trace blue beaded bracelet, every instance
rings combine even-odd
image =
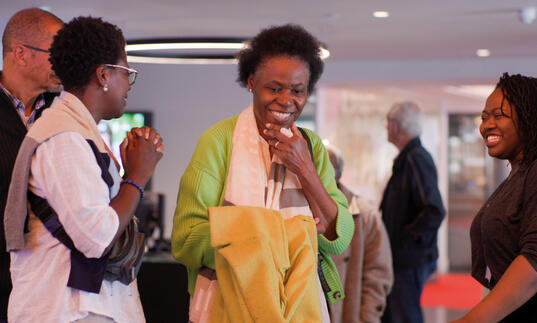
[[[140,200],[143,200],[144,196],[144,190],[140,185],[133,181],[127,179],[122,181],[121,184],[129,184],[135,187],[139,190],[140,194]]]

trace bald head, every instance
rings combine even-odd
[[[3,51],[4,58],[8,52],[10,52],[15,44],[19,43],[32,45],[41,43],[53,37],[50,31],[52,26],[57,26],[63,24],[62,20],[49,12],[36,8],[32,8],[19,11],[9,20],[5,28],[2,39]]]

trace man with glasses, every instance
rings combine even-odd
[[[9,268],[9,255],[6,251],[4,235],[3,216],[13,167],[19,147],[28,129],[39,116],[44,108],[50,105],[55,96],[54,92],[58,92],[61,86],[60,81],[52,71],[49,59],[49,48],[56,33],[62,27],[63,23],[58,17],[46,11],[35,8],[18,11],[8,22],[5,28],[2,39],[3,53],[3,70],[0,75],[0,322],[7,322],[7,305],[11,287],[11,282]]]

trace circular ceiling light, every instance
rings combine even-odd
[[[226,64],[235,63],[235,56],[237,52],[246,46],[247,39],[241,38],[163,38],[159,39],[150,39],[128,40],[125,48],[129,62],[144,63],[171,64]]]
[[[236,63],[235,57],[238,52],[247,46],[248,39],[242,38],[166,38],[164,39],[149,39],[131,40],[127,41],[126,50],[128,61],[134,63],[178,64],[231,64]],[[321,47],[321,58],[326,59],[330,54],[326,48]]]

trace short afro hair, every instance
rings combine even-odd
[[[50,62],[55,73],[60,79],[65,89],[68,91],[75,89],[82,89],[86,87],[90,81],[91,76],[99,65],[106,64],[115,64],[122,58],[125,53],[125,40],[122,31],[116,26],[104,21],[100,18],[88,17],[77,17],[72,20],[63,27],[56,35],[51,46]]]
[[[297,25],[288,24],[281,26],[274,26],[263,30],[250,41],[247,47],[240,51],[237,56],[239,62],[238,65],[239,75],[237,81],[242,87],[247,87],[248,79],[267,58],[278,56],[282,56],[297,57],[308,65],[310,73],[308,87],[308,94],[311,94],[323,71],[324,64],[320,57],[320,42],[302,27]]]

